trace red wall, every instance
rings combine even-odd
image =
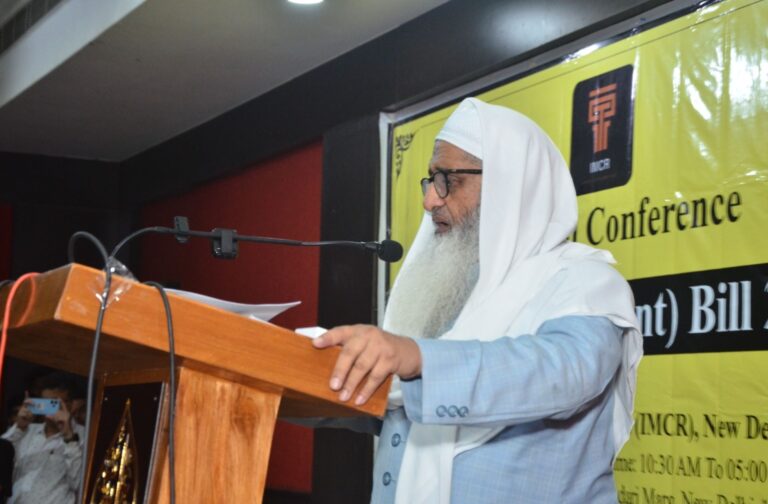
[[[0,281],[4,280],[9,278],[11,267],[11,244],[12,220],[11,205],[7,204],[0,204]]]
[[[142,210],[141,226],[163,225],[170,226],[174,215],[187,215],[192,230],[209,230],[215,227],[234,228],[238,233],[308,240],[320,240],[322,144],[318,142],[255,166],[234,176],[214,182],[185,194],[152,204]],[[317,249],[241,243],[237,260],[223,260],[212,258],[208,241],[200,239],[181,245],[169,236],[144,237],[140,247],[140,280],[156,280],[162,282],[177,282],[180,288],[237,302],[254,303],[282,302],[301,300],[302,304],[275,318],[275,323],[288,328],[316,325],[319,270],[319,253]],[[276,430],[267,481],[268,488],[305,492],[311,492],[312,466],[312,430],[280,422]]]

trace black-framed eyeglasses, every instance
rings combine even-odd
[[[441,169],[443,168],[435,170],[429,177],[422,178],[420,182],[423,195],[426,195],[429,185],[433,183],[437,194],[442,199],[447,197],[450,191],[450,181],[448,177],[449,174],[482,174],[482,169]]]

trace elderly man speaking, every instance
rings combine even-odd
[[[568,241],[578,219],[575,190],[563,158],[547,135],[533,121],[511,110],[471,98],[463,101],[437,136],[428,176],[421,181],[426,215],[393,288],[382,329],[366,325],[336,327],[314,342],[316,347],[343,346],[329,383],[343,401],[365,402],[388,375],[396,374],[375,460],[372,502],[405,504],[482,503],[615,503],[617,499],[611,463],[630,433],[637,366],[643,351],[631,291],[625,280],[609,265],[614,261],[609,253]]]

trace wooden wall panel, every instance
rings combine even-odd
[[[174,214],[188,216],[191,229],[209,230],[215,227],[234,228],[240,233],[310,240],[320,240],[322,159],[322,144],[316,142],[263,163],[258,164],[241,173],[197,188],[181,195],[156,202],[145,207],[141,213],[141,225],[171,225]],[[233,301],[251,303],[281,302],[299,300],[303,303],[275,319],[276,324],[289,328],[317,325],[319,250],[311,248],[297,248],[241,243],[239,259],[223,260],[212,258],[210,244],[203,240],[193,240],[182,246],[169,236],[154,236],[143,239],[139,247],[140,267],[138,271],[142,280],[154,280],[181,288]],[[269,488],[299,492],[310,492],[312,483],[313,431],[306,428],[280,422],[276,428],[267,484]]]

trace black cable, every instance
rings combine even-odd
[[[169,461],[170,504],[175,504],[175,443],[174,430],[176,395],[176,388],[175,379],[176,369],[175,358],[174,337],[171,308],[167,295],[163,286],[156,282],[148,281],[143,284],[157,288],[161,296],[165,310],[168,331],[170,368],[170,374],[169,385],[170,389],[169,396],[170,407],[169,412],[169,443],[168,447]]]
[[[105,283],[96,324],[94,339],[88,375],[88,382],[86,402],[86,414],[84,438],[82,444],[85,451],[80,471],[77,502],[83,502],[83,494],[85,490],[85,485],[89,439],[92,417],[94,379],[104,317],[108,304],[112,281],[112,270],[110,262],[122,248],[133,239],[146,233],[173,233],[174,229],[159,227],[150,227],[136,231],[122,240],[113,250],[112,254],[108,256],[106,249],[98,239],[88,232],[78,231],[71,236],[68,245],[68,262],[74,262],[74,246],[78,239],[83,238],[88,240],[95,245],[104,260]],[[169,461],[170,503],[175,504],[175,440],[174,431],[176,386],[175,379],[176,369],[175,358],[174,337],[170,304],[165,291],[161,285],[154,282],[146,282],[146,284],[155,287],[159,292],[163,301],[168,328],[170,363],[170,372],[169,385],[170,389],[169,434]]]
[[[157,226],[143,228],[132,233],[119,242],[113,249],[110,257],[115,258],[122,248],[131,241],[136,238],[145,234],[153,233],[166,234],[171,234],[176,231],[172,228]]]
[[[8,279],[0,281],[0,289],[6,285],[9,285],[15,283],[15,281],[10,279]]]
[[[102,243],[92,234],[84,231],[78,231],[71,236],[68,243],[68,260],[70,263],[74,262],[74,246],[79,238],[84,238],[90,241],[99,251],[104,261],[104,267],[107,268],[108,258],[106,249]]]
[[[112,274],[106,249],[98,239],[89,232],[79,231],[71,235],[68,246],[68,258],[70,262],[74,262],[74,246],[78,238],[85,238],[95,245],[104,259],[105,282],[100,301],[100,307],[96,324],[94,339],[88,375],[88,381],[86,403],[86,414],[84,438],[82,444],[84,452],[82,459],[78,489],[78,498],[76,502],[83,502],[83,497],[86,475],[87,459],[92,417],[94,378],[104,316],[107,307],[112,281]]]

